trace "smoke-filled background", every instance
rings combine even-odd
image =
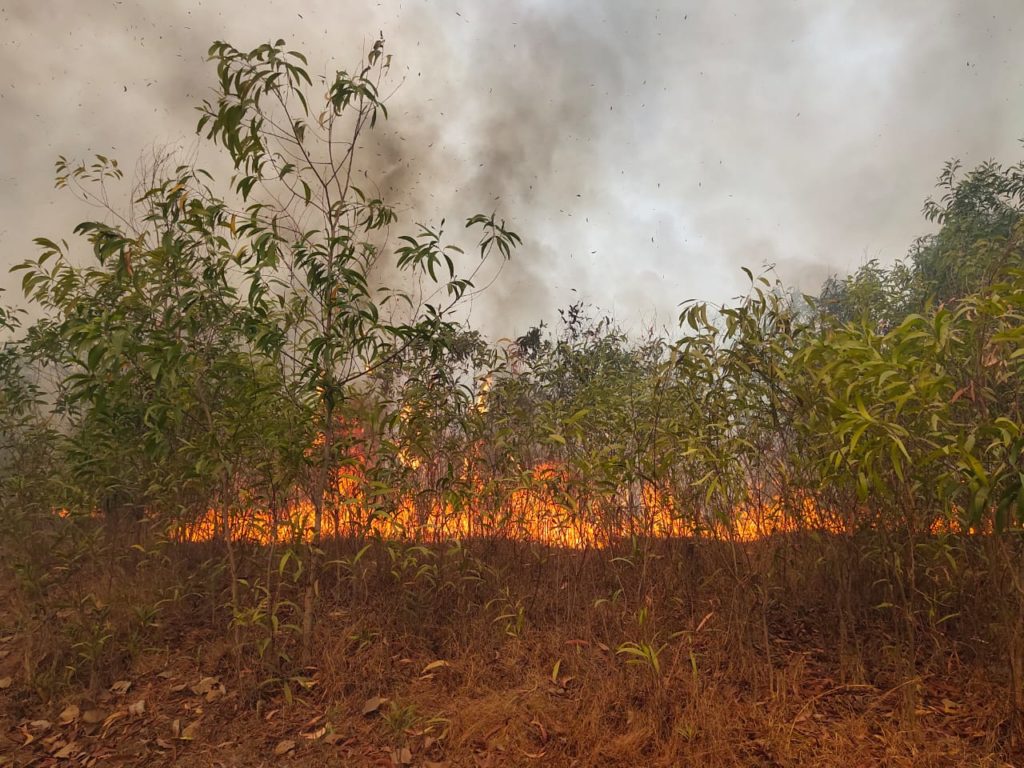
[[[95,152],[116,156],[127,167],[155,144],[194,150],[195,107],[209,92],[214,68],[203,57],[214,38],[247,48],[281,37],[308,54],[314,73],[352,67],[381,31],[394,57],[389,147],[400,149],[377,160],[406,224],[497,209],[524,238],[525,245],[473,310],[473,322],[492,335],[515,335],[579,297],[612,312],[629,327],[673,323],[678,302],[692,297],[721,302],[744,288],[741,269],[772,263],[784,281],[815,292],[829,272],[846,272],[871,257],[887,262],[904,254],[913,238],[927,230],[919,210],[945,160],[955,156],[970,164],[991,158],[1015,163],[1024,153],[1017,140],[1024,135],[1024,4],[1017,0],[870,2],[635,2],[592,0],[361,2],[357,0],[150,2],[17,0],[0,7],[0,250],[6,267],[34,254],[33,236],[63,237],[90,212],[51,185],[56,155],[84,158]],[[199,148],[199,164],[217,167],[210,149]],[[14,278],[3,274],[0,285],[17,290]]]

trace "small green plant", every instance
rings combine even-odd
[[[74,668],[74,674],[87,673],[90,688],[95,689],[99,686],[100,672],[105,665],[114,635],[109,618],[110,608],[91,594],[83,599],[80,606],[83,613],[81,620],[71,627],[72,634],[76,639],[71,643],[76,657]]]
[[[519,598],[513,599],[509,588],[504,587],[500,596],[489,601],[485,605],[486,610],[495,606],[499,612],[491,623],[502,624],[505,634],[511,637],[520,638],[524,632],[526,621],[525,607]]]
[[[616,649],[616,654],[626,657],[625,662],[627,664],[646,667],[652,674],[656,682],[661,679],[662,671],[660,656],[667,646],[667,644],[658,645],[644,642],[636,642],[628,641],[619,645]]]
[[[401,705],[396,702],[391,702],[387,711],[383,713],[381,720],[383,724],[393,737],[403,744],[408,736],[415,728],[420,718],[413,704]]]
[[[357,653],[362,651],[379,641],[380,637],[380,632],[376,630],[372,630],[365,627],[361,627],[347,636],[348,641],[354,648],[354,652]]]
[[[391,563],[391,574],[395,581],[406,588],[418,588],[425,587],[432,588],[437,584],[438,574],[435,551],[421,545],[406,546],[398,542],[389,542],[387,550]]]
[[[593,601],[593,607],[596,608],[605,605],[613,606],[619,603],[623,597],[624,593],[623,589],[621,587],[616,589],[607,597],[598,598]]]

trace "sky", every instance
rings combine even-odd
[[[353,67],[380,33],[392,57],[386,145],[398,149],[377,161],[404,226],[494,210],[522,236],[524,245],[472,308],[471,321],[491,336],[515,336],[579,299],[611,314],[628,328],[673,326],[680,303],[691,298],[721,303],[745,289],[744,265],[756,272],[771,264],[784,283],[814,293],[829,274],[848,272],[872,257],[887,263],[904,255],[915,237],[930,230],[919,212],[946,160],[956,157],[969,166],[992,158],[1010,164],[1024,159],[1024,5],[1020,0],[903,0],[628,2],[624,0],[246,1],[0,0],[0,286],[19,290],[6,268],[35,254],[32,237],[71,238],[71,228],[94,213],[52,184],[55,158],[110,154],[128,168],[153,147],[177,147],[217,170],[217,154],[196,141],[194,107],[211,94],[213,68],[204,55],[216,38],[246,49],[280,37],[308,55],[313,73]]]

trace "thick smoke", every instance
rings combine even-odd
[[[1017,139],[1024,134],[1024,48],[1018,45],[1024,10],[1018,0],[922,0],[902,4],[717,2],[656,4],[593,0],[365,3],[343,0],[302,3],[213,0],[154,4],[128,1],[104,3],[17,2],[0,10],[5,43],[0,55],[7,82],[0,84],[0,243],[7,265],[32,254],[31,237],[64,235],[84,213],[64,194],[52,190],[48,172],[56,155],[114,154],[127,166],[152,143],[193,146],[194,107],[205,96],[212,70],[202,57],[213,38],[248,47],[281,36],[309,54],[312,67],[325,73],[354,64],[381,31],[394,58],[390,123],[368,148],[371,174],[402,211],[403,224],[449,218],[449,233],[471,212],[497,210],[524,236],[525,246],[473,308],[473,320],[492,335],[513,335],[581,296],[635,325],[649,321],[672,323],[676,303],[692,297],[723,301],[744,287],[740,267],[775,263],[782,278],[812,292],[830,271],[846,271],[867,258],[896,259],[926,226],[919,216],[921,203],[946,158],[1018,160]]]

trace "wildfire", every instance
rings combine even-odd
[[[429,542],[474,538],[497,538],[538,542],[564,548],[602,547],[633,536],[659,538],[703,536],[745,542],[807,529],[839,534],[850,530],[850,524],[822,507],[808,494],[782,495],[751,487],[745,500],[715,514],[695,513],[668,489],[648,480],[608,492],[596,493],[586,478],[574,477],[567,467],[554,461],[542,462],[514,477],[487,481],[475,472],[470,458],[463,458],[461,492],[442,495],[424,491],[399,494],[369,493],[368,460],[361,447],[364,431],[356,424],[348,424],[343,431],[351,437],[342,468],[338,469],[323,505],[320,536],[345,538],[365,536]],[[261,544],[308,539],[314,529],[315,509],[309,500],[293,499],[270,506],[242,493],[230,510],[210,509],[197,521],[179,525],[170,533],[179,540],[206,541],[224,537]],[[397,456],[400,465],[415,476],[423,477],[423,459],[400,447]],[[930,533],[976,532],[959,525],[956,519],[941,516],[930,524]],[[475,407],[485,409],[490,378],[482,380]],[[403,409],[403,422],[412,415]]]
[[[842,526],[822,513],[810,497],[787,501],[775,496],[740,505],[718,519],[688,517],[668,492],[646,482],[632,490],[602,496],[573,494],[573,482],[565,468],[555,462],[545,462],[524,473],[511,487],[469,479],[471,491],[457,501],[419,498],[411,493],[397,497],[386,511],[370,501],[365,491],[363,472],[357,463],[338,472],[330,503],[323,513],[321,535],[325,537],[367,536],[431,542],[471,538],[500,538],[538,542],[565,548],[602,547],[631,536],[666,537],[710,536],[745,541],[808,528],[837,532]],[[313,529],[314,507],[307,501],[295,501],[276,509],[265,509],[242,500],[239,513],[224,516],[223,510],[210,509],[199,521],[177,528],[176,538],[194,541],[210,540],[225,535],[225,524],[232,539],[263,543],[306,538]],[[403,459],[404,465],[416,470],[420,463]]]

